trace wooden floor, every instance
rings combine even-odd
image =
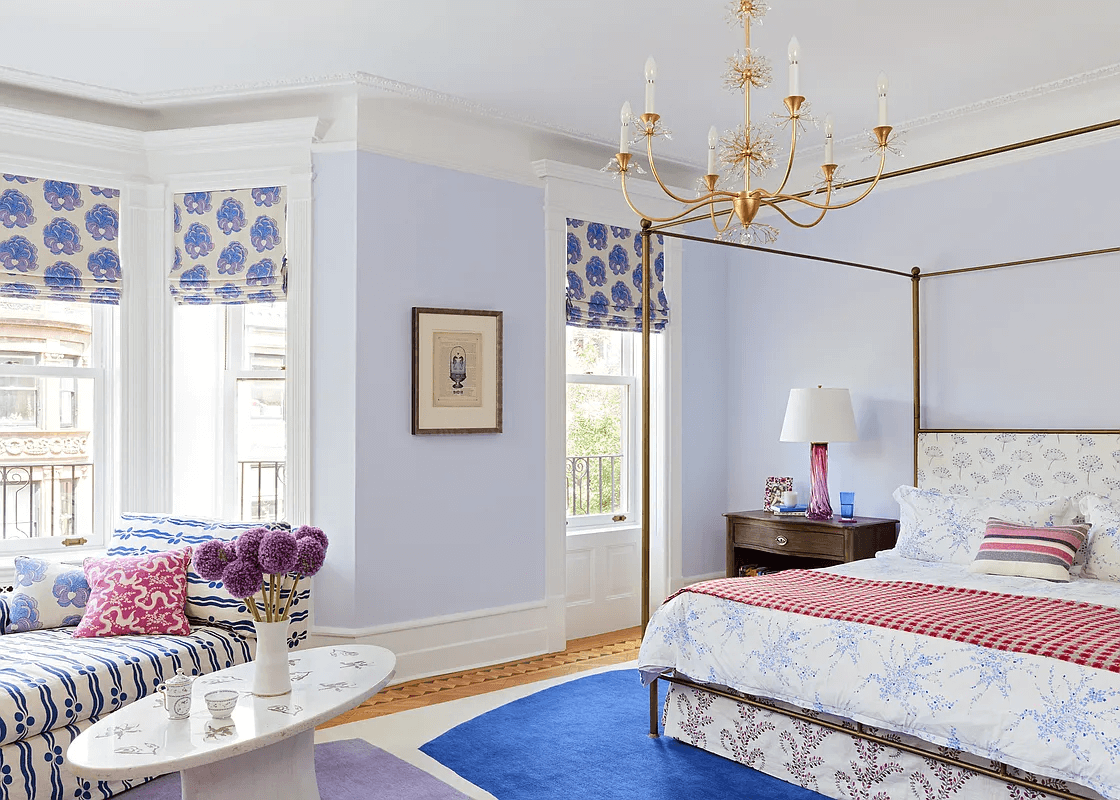
[[[523,684],[632,660],[637,657],[641,638],[640,627],[570,641],[565,651],[497,665],[403,683],[388,687],[356,708],[339,716],[324,724],[324,728],[485,693]]]

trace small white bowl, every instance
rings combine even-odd
[[[238,701],[239,695],[238,691],[228,690],[216,690],[206,693],[204,697],[207,707],[211,714],[216,719],[227,719],[231,717],[233,710],[236,706]]]

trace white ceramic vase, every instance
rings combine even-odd
[[[255,664],[252,691],[254,695],[267,697],[282,695],[291,691],[291,683],[289,669],[288,620],[274,622],[254,622],[256,637]]]

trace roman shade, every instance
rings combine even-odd
[[[569,218],[566,225],[567,237],[567,267],[566,324],[578,327],[642,331],[642,237],[640,231]],[[656,234],[650,238],[652,273],[650,277],[652,332],[661,332],[669,322],[669,307],[664,290],[664,243],[662,235]]]
[[[175,249],[169,279],[169,290],[176,303],[198,305],[219,304],[269,303],[286,298],[286,206],[285,187],[272,187],[212,192],[194,192],[176,195],[173,208]]]
[[[122,273],[118,247],[119,209],[119,191],[115,189],[3,173],[0,185],[0,296],[119,305],[122,288]]]

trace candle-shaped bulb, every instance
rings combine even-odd
[[[656,75],[656,62],[651,55],[647,60],[645,66],[645,113],[650,114],[655,113],[655,103],[654,94]]]
[[[825,121],[825,164],[831,164],[835,163],[833,159],[833,119],[831,115],[827,115]]]
[[[629,142],[630,138],[629,131],[631,119],[633,115],[630,101],[625,101],[622,107],[620,114],[621,125],[619,153],[629,153]]]
[[[887,76],[884,72],[880,72],[878,78],[877,84],[878,102],[878,125],[883,126],[887,125],[887,102],[888,80]]]
[[[717,174],[716,165],[717,148],[719,139],[718,129],[713,125],[708,132],[708,159],[707,174],[712,175]]]
[[[789,96],[800,96],[799,79],[799,60],[800,52],[799,43],[796,37],[792,37],[788,45],[789,68]]]

